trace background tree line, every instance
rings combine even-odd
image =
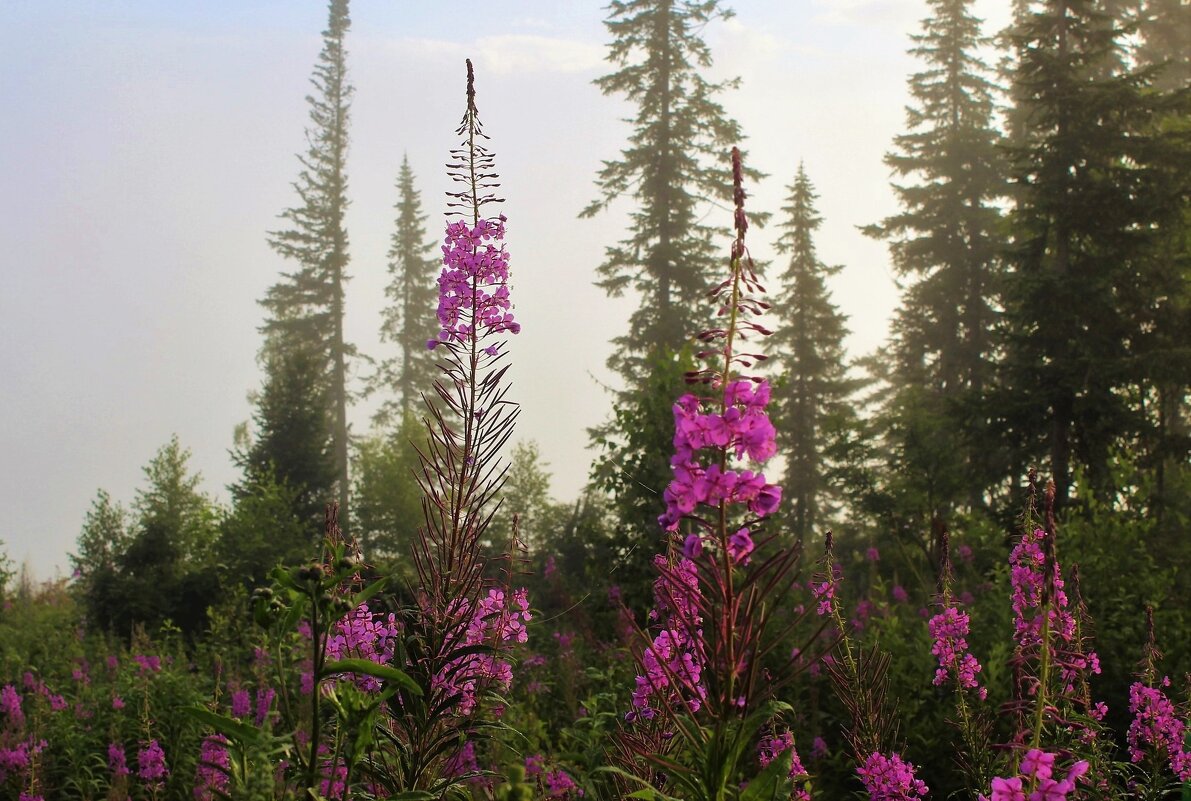
[[[808,542],[828,528],[921,565],[934,555],[938,530],[966,525],[1008,532],[1021,508],[1020,487],[1030,465],[1055,478],[1064,515],[1085,521],[1114,508],[1151,529],[1146,552],[1171,564],[1190,556],[1182,531],[1191,512],[1187,389],[1191,379],[1188,247],[1191,240],[1191,8],[1177,0],[1018,0],[1009,30],[986,31],[967,0],[927,0],[925,18],[910,47],[922,67],[910,77],[906,127],[886,155],[901,208],[863,231],[886,242],[903,294],[886,345],[874,355],[845,352],[848,322],[833,301],[829,279],[841,269],[818,256],[815,169],[791,155],[787,202],[769,222],[781,229],[775,260],[763,266],[772,304],[768,367],[784,468],[783,535]],[[347,65],[348,1],[331,0],[309,102],[308,150],[300,155],[294,203],[268,241],[292,266],[262,298],[261,386],[254,396],[254,414],[231,453],[242,473],[224,510],[199,493],[180,443],[167,444],[146,469],[146,486],[127,510],[101,491],[84,525],[74,561],[93,621],[119,632],[168,619],[195,633],[220,587],[257,583],[274,563],[307,557],[321,537],[323,506],[337,499],[344,528],[381,569],[398,570],[421,518],[415,471],[421,394],[430,391],[437,371],[424,342],[435,334],[436,250],[408,160],[398,174],[383,339],[393,350],[368,361],[343,338],[349,262],[347,154],[352,90]],[[748,128],[724,109],[737,81],[712,82],[704,28],[732,15],[716,0],[617,0],[608,7],[609,71],[596,84],[635,108],[626,147],[604,161],[586,217],[601,213],[618,197],[632,201],[625,238],[609,245],[594,278],[611,296],[630,294],[639,302],[607,365],[618,378],[608,421],[590,433],[596,454],[583,497],[561,504],[550,496],[548,470],[532,442],[514,452],[493,539],[511,537],[514,519],[539,569],[547,558],[585,587],[617,586],[633,607],[649,593],[649,560],[664,544],[656,519],[670,471],[672,404],[692,363],[695,334],[713,324],[701,299],[726,254],[728,216],[713,207],[730,190],[726,154]],[[379,409],[367,434],[350,432],[346,412],[360,394],[376,394]],[[1191,598],[1181,573],[1168,589]]]

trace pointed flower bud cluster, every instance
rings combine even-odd
[[[454,221],[447,225],[445,243],[442,247],[444,268],[438,280],[439,291],[438,320],[442,327],[437,337],[426,344],[432,349],[441,343],[455,342],[462,343],[472,338],[481,339],[488,335],[504,332],[519,333],[520,327],[512,313],[508,282],[509,277],[508,254],[504,246],[506,216],[502,214],[496,218],[480,220],[472,227],[464,221]],[[490,355],[495,355],[496,348],[493,344]]]

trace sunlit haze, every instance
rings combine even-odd
[[[307,119],[308,78],[320,48],[327,8],[318,0],[117,1],[100,3],[41,0],[6,4],[0,40],[0,246],[3,289],[0,293],[0,417],[0,536],[14,561],[28,560],[40,578],[64,571],[86,510],[100,487],[127,504],[142,484],[141,468],[174,432],[189,450],[205,490],[224,501],[237,472],[229,456],[235,427],[251,417],[248,393],[259,387],[260,297],[289,265],[268,247],[265,233],[281,226],[277,213],[296,202],[293,190]],[[622,333],[637,299],[610,300],[592,282],[605,246],[623,237],[629,203],[586,221],[577,213],[596,196],[595,173],[624,145],[631,108],[619,98],[603,96],[591,81],[606,71],[604,9],[596,3],[355,1],[348,43],[352,84],[347,332],[363,353],[379,359],[390,355],[378,338],[398,165],[408,154],[436,239],[446,183],[443,167],[463,105],[464,58],[476,63],[478,102],[502,174],[516,311],[524,331],[512,341],[514,397],[524,405],[517,438],[539,442],[559,501],[574,497],[586,481],[591,458],[586,430],[607,418],[615,377],[605,366],[611,338]],[[770,176],[751,190],[750,208],[777,212],[801,159],[820,196],[819,256],[845,269],[831,281],[835,301],[851,319],[850,356],[861,356],[882,344],[898,296],[886,247],[857,230],[896,210],[883,155],[903,127],[907,76],[918,67],[906,52],[927,6],[919,0],[740,0],[734,18],[704,31],[716,61],[713,77],[741,76],[742,86],[723,101],[746,133],[750,163]],[[986,0],[976,6],[991,33],[1007,22],[1009,2]],[[353,407],[352,432],[366,433],[374,399]],[[769,259],[774,229],[752,235],[753,255]],[[709,207],[707,222],[730,223],[730,212]],[[358,362],[356,388],[372,368]]]

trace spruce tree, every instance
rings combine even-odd
[[[816,193],[801,163],[784,210],[784,232],[777,242],[777,252],[789,254],[789,262],[781,278],[783,287],[774,307],[780,322],[773,336],[771,350],[780,373],[774,388],[774,422],[778,432],[780,451],[788,457],[783,497],[790,530],[800,543],[833,511],[830,475],[832,442],[852,417],[847,400],[856,386],[847,376],[844,348],[846,319],[832,302],[825,280],[843,268],[824,264],[817,256],[813,238],[822,221],[815,208]]]
[[[595,81],[605,95],[622,95],[638,109],[630,121],[635,128],[619,159],[605,161],[597,179],[601,197],[582,211],[582,217],[591,217],[624,196],[634,201],[628,238],[606,249],[606,259],[598,269],[599,285],[615,298],[630,290],[639,295],[641,303],[631,317],[628,333],[615,339],[616,349],[608,364],[632,386],[642,384],[650,352],[678,353],[690,338],[710,325],[706,304],[699,301],[713,282],[720,254],[712,240],[716,229],[703,223],[702,201],[729,198],[728,150],[742,138],[739,126],[729,118],[717,98],[738,81],[710,82],[701,73],[713,64],[709,49],[699,34],[708,23],[731,15],[714,0],[613,0],[605,25],[613,37],[607,57],[616,70]]]
[[[349,27],[348,0],[330,0],[328,28],[323,32],[323,45],[311,81],[314,91],[306,98],[310,108],[307,152],[298,156],[302,169],[293,185],[301,203],[282,212],[290,227],[270,233],[270,245],[281,255],[299,265],[270,289],[262,302],[270,315],[263,328],[269,340],[265,348],[294,346],[318,353],[323,361],[331,445],[340,510],[339,523],[347,531],[349,484],[347,407],[349,400],[347,365],[355,350],[344,339],[344,295],[349,257],[345,215],[348,204],[346,166],[350,101],[353,90],[347,79],[345,39]]]
[[[381,405],[376,419],[381,423],[402,422],[412,413],[422,392],[430,392],[437,370],[427,343],[439,331],[434,311],[437,292],[436,279],[442,258],[433,258],[434,243],[427,240],[420,195],[414,184],[414,176],[407,158],[403,158],[397,182],[398,195],[396,223],[388,253],[390,280],[385,293],[391,303],[384,311],[381,332],[382,341],[397,345],[398,355],[383,362],[373,384],[374,389],[383,384],[397,391],[397,403],[389,399]]]
[[[1172,211],[1164,206],[1155,155],[1155,94],[1146,91],[1146,73],[1121,66],[1121,33],[1113,18],[1092,0],[1051,0],[1034,6],[1011,34],[1017,56],[1013,71],[1014,96],[1028,127],[1013,148],[1015,191],[1011,248],[1012,272],[1006,285],[1005,304],[1008,321],[1002,403],[1005,434],[1024,447],[1025,460],[1047,455],[1060,507],[1067,501],[1074,468],[1083,467],[1093,488],[1105,496],[1111,492],[1110,457],[1115,447],[1133,441],[1142,425],[1139,409],[1129,398],[1147,378],[1137,358],[1148,312],[1158,300],[1145,254],[1156,228]]]
[[[1146,255],[1155,301],[1142,323],[1145,333],[1139,340],[1138,349],[1149,380],[1139,388],[1138,401],[1144,406],[1146,430],[1141,440],[1145,466],[1152,471],[1155,514],[1160,518],[1181,492],[1183,504],[1191,501],[1187,492],[1188,458],[1191,453],[1191,406],[1187,403],[1191,384],[1191,298],[1191,162],[1191,5],[1177,0],[1145,0],[1139,9],[1137,27],[1140,38],[1135,53],[1138,67],[1150,76],[1149,92],[1156,93],[1163,107],[1150,132],[1160,169],[1153,171],[1150,187],[1165,198],[1160,204],[1171,211],[1153,231]]]
[[[997,468],[989,464],[987,438],[978,408],[992,378],[998,283],[1002,272],[999,199],[1005,194],[1004,164],[993,120],[995,88],[978,51],[988,43],[971,11],[972,0],[930,0],[931,12],[911,51],[926,67],[908,80],[914,104],[906,109],[908,130],[894,139],[895,148],[885,159],[901,182],[893,184],[902,210],[865,231],[889,242],[895,270],[906,282],[893,334],[894,369],[888,379],[914,398],[887,397],[886,412],[913,411],[912,419],[887,420],[886,432],[920,436],[923,424],[952,443],[961,457],[947,468],[958,468],[964,480],[951,483],[958,496],[936,492],[931,516],[958,504],[979,505],[985,487],[1000,478]],[[929,464],[899,464],[898,472],[933,470]],[[890,444],[905,457],[917,451],[909,442]],[[932,421],[922,416],[928,411],[940,417]]]
[[[336,473],[331,448],[331,421],[327,400],[329,389],[325,380],[325,358],[312,342],[282,342],[276,334],[262,353],[265,382],[255,401],[251,439],[233,453],[233,458],[244,473],[242,480],[231,488],[233,497],[238,503],[261,488],[276,483],[289,487],[292,501],[292,517],[302,522],[309,531],[308,545],[313,546],[323,529],[325,506],[335,498]]]
[[[133,507],[135,518],[127,544],[116,560],[116,579],[102,596],[110,605],[99,618],[122,634],[129,634],[134,623],[156,624],[168,618],[189,633],[196,634],[205,622],[206,608],[214,599],[216,587],[212,562],[218,531],[218,511],[210,498],[199,490],[200,476],[189,469],[190,452],[173,437],[153,458],[144,469],[147,486],[138,492]]]
[[[1168,91],[1181,90],[1187,91],[1191,84],[1191,5],[1183,0],[1143,0],[1139,14],[1138,27],[1141,39],[1136,55],[1140,65],[1158,69],[1155,81],[1157,88]]]

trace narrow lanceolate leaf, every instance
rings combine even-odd
[[[225,735],[234,742],[243,745],[251,745],[259,742],[264,738],[261,729],[246,723],[212,711],[202,706],[193,705],[181,707],[180,711],[185,715],[214,729],[217,733]]]
[[[323,677],[336,674],[349,673],[368,675],[380,679],[385,682],[398,685],[403,689],[415,694],[421,694],[422,690],[414,680],[405,672],[387,665],[383,665],[365,659],[349,658],[326,663],[321,673]]]

